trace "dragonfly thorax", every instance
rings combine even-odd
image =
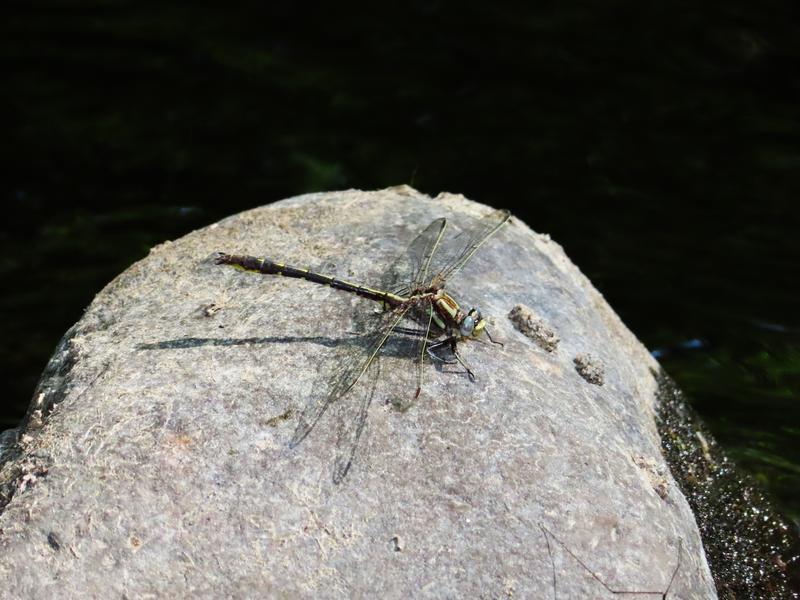
[[[433,305],[435,309],[434,319],[441,328],[446,329],[456,329],[462,337],[477,337],[484,331],[485,323],[479,309],[473,308],[466,313],[454,298],[442,290],[438,290],[433,297]]]

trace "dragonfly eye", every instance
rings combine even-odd
[[[475,321],[473,317],[468,315],[461,321],[459,328],[462,336],[469,336],[473,333],[475,326]]]

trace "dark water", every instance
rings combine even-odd
[[[25,410],[37,378],[58,339],[102,286],[155,245],[237,211],[303,192],[351,187],[371,189],[408,182],[424,192],[454,191],[495,206],[506,208],[560,242],[644,343],[654,350],[734,459],[759,479],[795,519],[800,517],[800,319],[798,315],[800,247],[800,7],[791,1],[652,3],[633,2],[522,4],[407,2],[399,8],[275,3],[229,6],[111,1],[6,4],[0,30],[0,64],[4,82],[0,105],[3,223],[0,227],[2,413],[0,427],[13,426]]]

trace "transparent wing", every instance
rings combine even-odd
[[[333,483],[340,484],[349,471],[356,454],[360,439],[366,424],[369,408],[373,400],[380,375],[381,366],[386,369],[386,361],[399,361],[396,366],[392,364],[391,369],[393,377],[392,387],[402,395],[393,400],[394,407],[404,410],[410,407],[419,395],[422,383],[423,366],[431,320],[430,302],[424,322],[427,327],[404,328],[397,325],[402,322],[419,324],[420,316],[411,317],[412,312],[420,312],[424,310],[418,306],[402,313],[394,312],[400,318],[391,325],[390,334],[374,355],[361,379],[352,386],[350,394],[345,400],[336,403],[332,409],[337,423],[336,450],[336,457],[333,474]],[[357,402],[353,395],[361,395]],[[398,329],[406,333],[398,335]]]
[[[335,484],[341,483],[347,474],[353,462],[360,439],[366,424],[369,408],[372,402],[380,375],[380,363],[379,358],[377,354],[368,366],[366,374],[362,379],[366,380],[361,397],[360,402],[341,402],[337,405],[343,408],[337,416],[336,456],[332,479]]]
[[[385,343],[392,330],[408,311],[408,307],[399,307],[398,309],[381,313],[373,324],[371,332],[362,336],[337,356],[338,367],[320,393],[312,395],[301,416],[289,445],[293,448],[303,441],[331,405],[349,392],[367,370],[375,357]]]
[[[431,301],[426,301],[424,307],[418,306],[408,312],[406,322],[415,327],[399,327],[395,329],[395,333],[389,340],[385,353],[387,357],[397,357],[400,362],[397,368],[393,370],[394,381],[391,401],[395,408],[405,411],[414,403],[421,393],[423,383],[424,365],[428,343],[439,332],[432,329],[432,308]]]
[[[429,279],[435,277],[442,283],[451,277],[466,264],[478,249],[510,219],[510,213],[506,210],[495,210],[476,221],[459,234],[442,242],[429,264],[428,269]]]
[[[403,253],[389,266],[380,279],[380,289],[403,295],[429,278],[431,258],[434,254],[439,244],[446,226],[446,219],[440,218],[433,221],[417,236]]]

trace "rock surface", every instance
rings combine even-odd
[[[254,254],[370,284],[380,279],[381,268],[435,217],[480,217],[487,208],[450,193],[431,199],[405,186],[376,192],[349,191],[302,196],[237,215],[156,248],[100,292],[79,323],[68,332],[45,373],[16,447],[6,451],[0,477],[7,503],[0,517],[0,575],[3,597],[243,597],[616,598],[607,588],[667,593],[667,598],[716,598],[694,518],[664,463],[654,422],[655,362],[556,243],[513,218],[447,287],[468,306],[479,305],[501,347],[471,341],[458,346],[477,377],[473,382],[457,369],[426,365],[422,396],[403,413],[389,403],[410,360],[392,354],[380,360],[380,377],[351,472],[339,486],[330,480],[340,412],[331,410],[300,446],[288,448],[299,412],[335,359],[338,346],[354,343],[352,314],[376,309],[373,303],[330,288],[292,279],[247,274],[212,263],[213,251]],[[550,352],[518,330],[507,315],[517,305],[534,308],[539,323],[559,341]],[[592,384],[576,371],[575,357],[584,356],[603,374],[602,385]]]

